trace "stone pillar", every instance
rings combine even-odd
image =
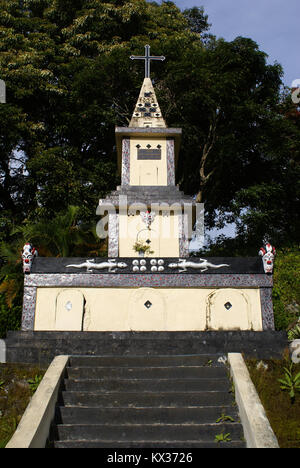
[[[273,311],[272,292],[272,287],[261,287],[260,290],[261,308],[262,314],[263,330],[275,330],[274,315]]]
[[[111,257],[118,257],[119,255],[119,217],[118,213],[109,213],[108,232],[109,237],[108,238],[108,256]]]
[[[184,213],[180,214],[179,214],[178,218],[179,224],[179,257],[189,257],[189,246],[188,225],[188,215]]]
[[[167,140],[167,184],[173,186],[175,185],[175,146],[174,139],[169,139],[171,140]]]
[[[25,283],[24,286],[23,307],[22,316],[22,331],[29,330],[33,330],[34,328],[35,310],[36,306],[36,302],[37,288],[33,287],[26,286],[27,275],[24,280]]]
[[[122,165],[121,184],[124,185],[130,185],[130,139],[123,139],[122,144]]]

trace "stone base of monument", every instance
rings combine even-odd
[[[30,274],[25,275],[22,330],[49,331],[194,331],[218,330],[232,331],[236,330],[261,331],[274,329],[272,298],[273,277],[264,273],[260,257],[248,258],[229,258],[189,259],[171,258],[117,258],[113,259],[49,258],[35,258]]]
[[[116,356],[143,356],[216,354],[223,356],[230,352],[238,352],[243,353],[245,357],[251,357],[260,359],[281,358],[283,354],[288,348],[288,340],[285,332],[269,331],[260,332],[244,331],[227,331],[187,332],[47,332],[22,331],[9,332],[6,342],[6,352],[7,362],[21,362],[49,364],[56,355]]]
[[[22,332],[9,332],[7,342],[7,361],[50,362],[57,354],[78,355],[108,355],[219,354],[231,352],[241,352],[248,356],[263,358],[280,357],[287,346],[286,333],[275,333],[272,300],[273,276],[265,273],[260,257],[238,258],[234,257],[201,259],[197,258],[99,258],[95,259],[73,258],[38,258],[34,259],[30,273],[25,275],[22,323]]]

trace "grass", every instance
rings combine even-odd
[[[0,364],[0,448],[4,448],[12,436],[17,427],[26,408],[37,386],[45,372],[45,370],[35,365],[25,364]]]
[[[289,368],[291,362],[287,359],[279,360],[264,360],[263,362],[268,367],[261,366],[257,368],[258,360],[246,360],[250,375],[258,393],[267,415],[273,430],[278,440],[280,448],[300,448],[300,392],[296,392],[295,399],[291,399],[288,391],[284,391],[279,388],[281,384],[277,381],[285,376],[284,367]],[[293,364],[293,375],[295,376],[300,370],[300,364]]]

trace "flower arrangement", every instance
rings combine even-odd
[[[133,249],[140,254],[147,254],[149,255],[154,253],[151,249],[150,245],[145,243],[141,241],[136,241],[134,245],[133,244]]]

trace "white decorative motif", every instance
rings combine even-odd
[[[176,269],[174,268],[179,268],[179,272],[186,272],[188,267],[189,268],[196,269],[200,269],[201,273],[208,270],[210,268],[216,269],[219,268],[224,267],[228,267],[231,265],[225,264],[220,264],[216,265],[211,263],[204,259],[200,258],[200,263],[189,261],[185,259],[179,259],[179,263],[172,263],[168,265],[170,269],[171,268]]]
[[[90,260],[86,260],[84,263],[78,264],[74,264],[68,265],[65,267],[70,268],[87,268],[87,272],[91,272],[93,270],[100,270],[108,268],[108,272],[115,272],[117,268],[126,268],[127,264],[123,262],[116,262],[116,260],[115,259],[111,259],[105,262],[97,263],[96,264],[94,259]]]
[[[148,229],[149,229],[151,225],[155,218],[156,213],[155,212],[151,212],[147,211],[148,212],[141,212],[140,215],[143,221],[146,225]]]
[[[139,260],[136,259],[132,261],[132,271],[135,272],[143,272],[147,271],[147,260],[143,259]],[[160,272],[164,271],[164,260],[162,259],[151,259],[149,263],[150,263],[150,268],[151,272]]]
[[[34,257],[38,256],[38,254],[37,250],[33,247],[31,243],[26,243],[23,248],[22,255],[23,268],[23,272],[27,274],[30,274],[32,265],[34,258]]]
[[[276,253],[275,247],[273,247],[270,243],[266,243],[259,251],[259,255],[262,256],[264,271],[267,274],[272,274],[274,266],[274,261]]]

